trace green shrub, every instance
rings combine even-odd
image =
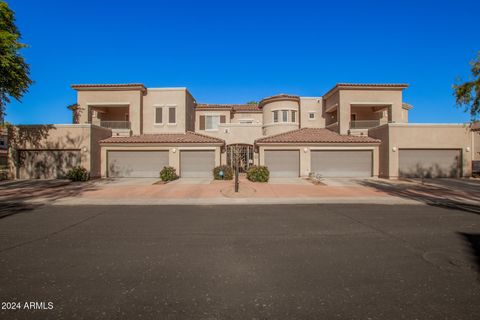
[[[247,179],[253,182],[268,182],[269,178],[269,171],[267,167],[265,166],[253,166],[248,169],[247,174]]]
[[[234,173],[232,168],[229,166],[225,165],[221,165],[214,168],[213,171],[214,179],[217,180],[232,180],[233,178]],[[223,178],[220,174],[220,171],[223,171]]]
[[[160,177],[162,181],[172,181],[178,179],[178,175],[176,173],[176,169],[172,167],[168,166],[165,166],[160,172]]]
[[[82,182],[90,180],[89,179],[89,173],[85,168],[80,166],[75,166],[77,167],[74,167],[67,172],[67,178],[72,181],[82,181]]]

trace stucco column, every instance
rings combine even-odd
[[[342,103],[341,99],[337,110],[337,117],[339,124],[339,133],[342,135],[347,135],[350,128],[350,109],[351,107],[349,103],[343,102]]]

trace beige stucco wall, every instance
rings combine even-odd
[[[379,154],[377,145],[353,144],[346,145],[344,144],[307,144],[303,145],[289,145],[291,146],[283,145],[279,146],[275,145],[263,145],[259,147],[259,165],[265,165],[265,150],[300,150],[300,177],[307,177],[311,170],[311,151],[314,150],[373,150],[373,166],[372,171],[374,177],[377,177],[379,173]]]
[[[143,99],[143,134],[168,133],[185,133],[187,122],[190,127],[191,125],[191,116],[192,101],[188,101],[189,105],[187,109],[187,90],[184,88],[155,88],[149,89]],[[176,124],[168,124],[168,107],[176,107]],[[155,111],[156,107],[163,107],[163,117],[162,115],[163,124],[155,124]]]
[[[128,144],[122,145],[117,144],[115,145],[102,145],[101,150],[101,177],[107,177],[107,167],[108,161],[107,156],[107,152],[116,150],[119,151],[169,151],[169,165],[176,169],[178,175],[180,171],[180,152],[187,150],[215,150],[215,166],[218,166],[222,164],[221,150],[221,146],[207,146],[209,145],[202,146],[198,144],[173,145],[169,144],[157,145],[142,144],[133,146]]]
[[[195,130],[195,119],[196,115],[195,114],[195,110],[196,102],[194,98],[188,90],[186,90],[186,94],[185,97],[186,101],[185,114],[185,130],[188,131],[194,132]]]
[[[90,172],[92,178],[99,177],[100,149],[97,141],[111,136],[111,130],[88,124],[74,124],[70,125],[39,125],[19,126],[14,129],[16,133],[11,135],[10,169],[14,177],[17,178],[18,167],[17,160],[18,154],[18,150],[79,150],[81,155],[80,164]]]
[[[296,101],[287,100],[283,101],[275,101],[267,103],[262,107],[263,111],[263,131],[264,135],[271,135],[294,130],[299,128],[299,103]],[[297,111],[296,115],[297,115],[295,123],[289,122],[283,122],[279,121],[278,123],[273,123],[273,110],[293,110]],[[279,120],[281,120],[282,115],[280,111],[279,116]],[[290,122],[291,113],[288,119]]]
[[[463,176],[467,177],[471,175],[471,161],[473,157],[472,150],[472,134],[467,125],[417,124],[388,124],[383,126],[369,130],[369,135],[375,138],[382,139],[380,161],[381,165],[380,176],[393,179],[398,178],[399,158],[399,149],[409,148],[416,149],[462,149]]]
[[[142,94],[141,90],[81,90],[77,92],[77,102],[79,106],[79,124],[89,123],[89,107],[96,106],[106,106],[110,105],[123,106],[128,106],[129,110],[129,117],[131,124],[131,129],[132,133],[137,135],[142,133],[141,113],[142,103]]]
[[[324,114],[323,101],[322,97],[300,97],[300,127],[302,128],[306,127],[311,128],[324,128],[326,124],[326,120]],[[309,113],[314,111],[315,115],[315,119],[309,119]]]
[[[234,123],[240,123],[240,120],[253,120],[254,125],[255,124],[263,124],[263,113],[255,112],[256,113],[239,112],[237,113],[233,113],[233,117],[231,118],[231,122]]]

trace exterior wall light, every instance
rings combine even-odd
[[[470,152],[470,147],[466,147],[466,152]]]
[[[308,152],[308,148],[305,147],[304,149],[304,153],[307,153]]]
[[[86,152],[87,151],[87,147],[83,147],[83,152]]]
[[[392,151],[395,152],[397,151],[397,148],[396,147],[392,147]]]
[[[176,148],[173,148],[172,151],[174,153],[176,153]]]

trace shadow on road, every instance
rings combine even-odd
[[[82,182],[71,182],[67,180],[16,180],[12,181],[4,181],[0,182],[0,219],[23,212],[30,211],[42,205],[62,198],[78,196],[87,191],[93,191],[98,189],[94,181]]]
[[[460,185],[457,190],[455,190],[438,185],[417,183],[401,182],[393,182],[386,180],[362,180],[357,182],[361,185],[379,190],[394,196],[422,202],[428,205],[465,211],[471,213],[480,214],[480,196],[478,192],[462,190]]]
[[[480,234],[466,233],[458,232],[458,233],[463,239],[467,245],[471,253],[472,259],[476,263],[478,275],[479,275],[478,279],[480,282]]]

